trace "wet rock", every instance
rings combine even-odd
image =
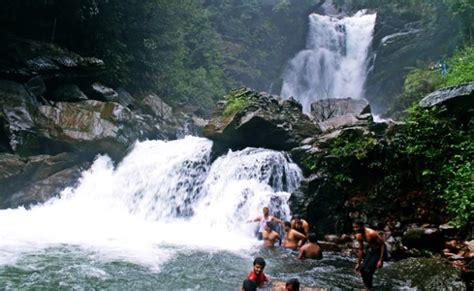
[[[446,237],[451,237],[455,236],[458,231],[459,230],[455,227],[449,224],[443,224],[439,226],[439,228],[443,235],[448,236]]]
[[[128,108],[132,110],[135,110],[137,107],[137,102],[135,99],[129,92],[122,88],[118,88],[120,89],[117,89],[118,99],[118,103],[119,103],[123,106]]]
[[[416,286],[425,290],[465,290],[465,285],[460,278],[460,272],[447,261],[443,259],[435,258],[409,258],[394,263],[384,267],[382,270],[386,276],[389,276],[390,278],[400,280],[404,282],[409,282],[411,288],[412,287]]]
[[[151,93],[153,94],[148,94],[143,98],[141,102],[147,110],[150,113],[158,118],[162,120],[171,120],[174,118],[173,115],[173,111],[172,107],[167,104],[160,98],[155,94]]]
[[[342,247],[336,243],[332,242],[331,242],[321,241],[323,242],[318,242],[318,243],[323,251],[339,252],[342,251]]]
[[[403,235],[403,244],[409,248],[425,249],[429,250],[440,251],[444,248],[444,237],[438,229],[432,228],[408,228]]]
[[[38,120],[38,126],[44,135],[69,143],[75,147],[81,147],[81,145],[89,145],[104,150],[114,150],[124,149],[137,140],[142,139],[155,137],[159,134],[158,129],[141,117],[136,115],[128,109],[117,103],[89,100],[75,103],[59,102],[54,106],[40,106],[39,109],[41,116]]]
[[[339,236],[334,234],[329,234],[324,236],[325,240],[325,241],[329,242],[336,243],[339,241]]]

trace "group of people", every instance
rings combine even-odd
[[[322,259],[322,251],[317,241],[315,233],[309,233],[310,228],[308,222],[299,216],[294,216],[290,222],[281,220],[276,217],[270,215],[268,207],[263,207],[263,215],[247,222],[259,222],[259,225],[257,237],[262,240],[265,247],[273,247],[277,241],[282,242],[282,246],[287,249],[298,251],[297,259]],[[376,231],[365,226],[363,222],[358,221],[353,223],[352,227],[358,244],[356,264],[354,271],[361,274],[365,286],[368,288],[373,288],[373,276],[376,270],[382,267],[384,261],[387,257],[387,250],[384,240]],[[263,271],[265,264],[264,258],[257,258],[254,262],[254,268],[247,278],[247,280],[257,282],[257,286],[261,287],[267,279]],[[277,223],[283,225],[285,233],[284,239],[281,240],[280,235],[276,230]],[[299,290],[299,282],[298,289],[286,289],[289,290]],[[367,245],[364,250],[364,243]],[[251,289],[242,289],[245,290],[253,290]]]
[[[322,259],[322,251],[317,241],[316,233],[310,233],[310,227],[307,221],[298,216],[294,216],[290,221],[283,221],[274,216],[270,215],[268,207],[263,207],[263,215],[259,216],[252,220],[247,221],[250,222],[259,222],[258,232],[257,235],[258,239],[263,241],[263,247],[274,247],[276,242],[279,241],[284,248],[294,251],[298,251],[297,259]],[[285,233],[283,240],[280,235],[276,230],[278,224],[282,225]]]

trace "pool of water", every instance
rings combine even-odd
[[[328,288],[332,290],[351,290],[364,287],[360,277],[353,272],[354,258],[326,252],[322,261],[304,260],[297,260],[294,255],[280,249],[262,249],[256,245],[254,250],[230,252],[228,251],[196,250],[163,245],[157,247],[161,251],[153,253],[158,257],[149,259],[146,263],[133,261],[116,255],[112,256],[79,247],[62,245],[19,255],[14,261],[4,262],[0,266],[0,289],[5,290],[176,290],[239,290],[240,285],[252,267],[252,261],[255,256],[262,256],[267,260],[266,274],[274,281],[285,281],[290,278],[298,278],[305,287]],[[429,287],[463,290],[464,286],[457,278],[456,272],[445,272],[446,266],[442,262],[414,260],[387,264],[375,274],[375,284],[377,289],[392,290],[425,290]]]

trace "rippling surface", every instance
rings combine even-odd
[[[0,266],[0,288],[6,290],[30,289],[97,290],[237,290],[252,266],[253,257],[259,255],[267,259],[266,273],[275,281],[285,281],[290,278],[298,278],[305,287],[323,287],[333,290],[350,290],[363,287],[360,277],[352,271],[354,264],[354,258],[343,257],[335,254],[325,253],[325,258],[320,261],[307,260],[303,261],[297,260],[294,256],[281,249],[269,250],[255,246],[255,251],[242,251],[238,253],[223,251],[181,249],[171,246],[159,246],[164,251],[175,254],[158,268],[135,263],[118,258],[109,257],[79,247],[65,246],[58,246],[33,253],[25,254],[17,259],[15,263]],[[417,260],[408,262],[389,263],[375,274],[375,285],[377,289],[391,290],[395,289],[416,290],[415,289],[427,290],[428,284],[431,280],[443,280],[446,289],[463,290],[464,286],[451,275],[447,275],[442,272],[431,274],[428,268],[423,278],[417,272],[407,273],[407,265],[424,272]],[[431,266],[437,264],[432,262]]]

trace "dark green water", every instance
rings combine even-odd
[[[325,287],[334,290],[351,290],[363,287],[360,277],[352,271],[354,264],[354,258],[343,257],[339,255],[326,253],[323,261],[301,261],[281,250],[268,250],[262,249],[251,252],[234,253],[222,251],[217,252],[180,249],[164,246],[160,247],[176,254],[160,265],[146,265],[130,262],[124,259],[114,259],[95,252],[84,250],[78,247],[63,246],[50,248],[35,253],[23,254],[13,264],[0,265],[0,289],[5,290],[237,290],[251,268],[253,257],[259,255],[267,259],[266,273],[274,280],[284,281],[295,276],[307,287]],[[458,273],[441,261],[430,259],[413,259],[395,263],[387,263],[383,269],[377,271],[375,278],[376,289],[385,290],[441,290],[464,290],[464,284],[458,280]]]

